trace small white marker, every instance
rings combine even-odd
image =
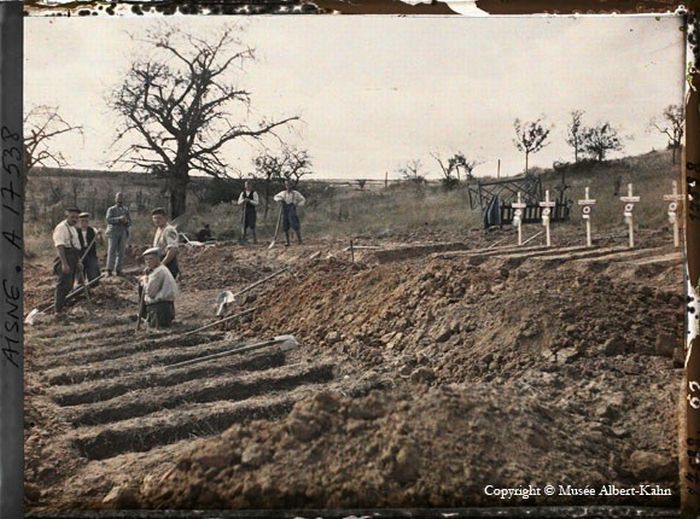
[[[628,225],[629,235],[629,247],[634,249],[634,238],[633,215],[634,205],[640,201],[640,196],[633,196],[633,183],[628,183],[628,195],[620,197],[621,201],[625,202],[624,213],[625,220]]]
[[[584,199],[578,200],[578,205],[582,207],[582,217],[585,221],[586,225],[587,247],[592,247],[591,230],[591,218],[592,206],[598,202],[594,199],[591,199],[589,193],[589,187],[586,187]]]
[[[519,191],[517,194],[517,202],[512,203],[512,207],[515,209],[513,219],[513,224],[516,225],[518,233],[518,246],[522,245],[522,224],[523,210],[527,205],[521,201],[521,194]]]
[[[673,225],[674,245],[677,249],[680,245],[679,209],[679,205],[683,199],[683,195],[678,193],[678,188],[677,181],[672,181],[672,194],[663,196],[664,200],[669,202],[668,211],[669,222]]]
[[[547,247],[551,246],[550,229],[550,222],[551,208],[556,206],[556,202],[550,201],[549,196],[549,190],[545,190],[545,200],[539,203],[540,206],[543,207],[542,214],[542,223],[545,227],[546,235],[546,245]]]

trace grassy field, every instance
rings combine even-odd
[[[451,191],[445,191],[441,184],[434,182],[419,188],[409,184],[393,184],[385,188],[361,190],[353,186],[335,187],[318,182],[301,184],[300,190],[307,196],[308,203],[300,212],[305,237],[319,238],[336,237],[387,236],[423,228],[454,233],[481,227],[482,215],[480,209],[470,211],[467,192],[463,185]],[[641,228],[659,228],[667,225],[665,194],[670,193],[672,180],[680,180],[680,166],[671,164],[670,152],[663,151],[601,163],[587,162],[568,165],[557,171],[551,169],[534,171],[541,177],[544,188],[554,191],[556,185],[560,184],[563,170],[568,189],[565,195],[573,201],[571,225],[579,225],[581,221],[576,199],[583,198],[585,186],[589,186],[591,196],[598,201],[594,209],[593,220],[598,229],[617,227],[624,230],[623,204],[618,197],[626,192],[628,182],[634,183],[634,192],[642,197],[635,210],[635,222]],[[50,230],[62,217],[63,203],[42,202],[42,198],[51,194],[46,182],[51,183],[55,192],[57,179],[29,182],[28,197],[35,204],[45,203],[45,212],[40,217],[27,210],[25,229],[28,257],[51,255]],[[234,239],[240,236],[240,208],[232,202],[224,202],[213,205],[201,200],[201,196],[190,195],[191,217],[182,230],[193,234],[205,222],[210,224],[216,238]],[[137,207],[136,196],[150,200],[163,200],[163,191],[159,183],[149,184],[145,181],[136,186],[130,204],[135,217],[132,231],[132,243],[143,244],[150,242],[153,231],[148,208]],[[99,192],[102,206],[110,202],[105,193],[125,188],[123,176],[116,176],[112,188],[103,176],[93,185],[85,177],[81,177],[81,193]],[[272,205],[266,218],[259,211],[258,236],[266,240],[274,231],[278,206]],[[57,189],[65,193],[70,192],[75,179],[66,177]],[[94,224],[103,227],[101,206],[93,219]],[[616,183],[620,185],[619,196],[613,195]],[[88,197],[83,203],[91,203]]]

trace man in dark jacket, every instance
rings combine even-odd
[[[86,212],[82,212],[79,216],[78,227],[78,235],[80,243],[80,252],[84,269],[88,282],[89,282],[100,276],[100,268],[97,253],[97,243],[103,244],[103,240],[101,232],[90,225],[90,214]]]

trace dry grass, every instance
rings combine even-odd
[[[460,188],[446,193],[440,185],[430,185],[418,190],[413,186],[404,184],[385,188],[361,191],[355,187],[332,191],[326,196],[309,196],[307,205],[300,210],[304,234],[308,237],[330,237],[347,238],[355,236],[384,235],[409,231],[425,226],[435,229],[457,232],[481,226],[482,214],[480,210],[470,211],[466,189]],[[672,179],[680,180],[680,166],[672,166],[669,152],[663,151],[601,163],[582,163],[566,167],[567,196],[574,200],[571,227],[581,225],[580,213],[575,201],[583,196],[585,187],[589,185],[591,196],[598,201],[593,214],[593,221],[596,229],[620,229],[624,234],[623,204],[614,193],[615,182],[619,177],[621,194],[626,193],[627,182],[633,182],[635,193],[642,197],[635,210],[635,223],[641,228],[664,228],[668,226],[664,194],[670,193]],[[215,237],[222,239],[237,239],[240,235],[240,208],[230,202],[213,206],[202,206],[183,229],[193,235],[205,221],[210,224]],[[52,226],[63,217],[58,209],[53,222],[42,219],[25,223],[26,256],[44,258],[54,255],[50,237]],[[154,231],[149,212],[133,214],[131,243],[146,244],[151,242]],[[266,219],[261,209],[258,220],[258,236],[264,240],[274,233],[278,208],[273,205]],[[549,170],[539,171],[545,188],[553,190],[560,181],[560,174]],[[105,226],[99,217],[95,222],[100,228]]]

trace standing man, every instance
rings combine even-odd
[[[251,230],[253,238],[253,243],[257,244],[256,231],[257,207],[259,203],[259,198],[257,192],[253,191],[252,182],[249,180],[245,180],[245,190],[240,195],[238,201],[238,206],[243,205],[244,216],[243,219],[243,239],[246,239],[248,229]]]
[[[294,190],[291,180],[287,179],[285,182],[285,190],[274,196],[274,200],[282,203],[283,217],[283,227],[286,239],[286,246],[290,245],[289,231],[290,227],[295,231],[299,244],[302,243],[300,223],[297,213],[296,207],[305,205],[305,199],[298,191]]]
[[[122,275],[127,241],[129,233],[130,219],[129,210],[124,204],[124,195],[120,192],[115,195],[115,205],[111,206],[107,211],[106,216],[107,227],[106,234],[108,241],[107,272],[108,276],[115,272],[118,276]]]
[[[57,255],[53,265],[53,270],[56,277],[54,308],[57,317],[62,317],[66,296],[73,288],[78,270],[81,266],[79,260],[80,243],[76,226],[80,212],[78,208],[68,208],[65,214],[66,218],[55,227],[52,238]]]
[[[175,279],[177,279],[179,272],[177,257],[179,238],[178,232],[176,228],[168,223],[165,210],[162,208],[156,208],[152,213],[152,220],[156,228],[152,246],[159,249],[162,263],[170,272]]]
[[[163,265],[160,260],[160,249],[154,247],[147,250],[142,255],[146,264],[145,275],[140,278],[140,287],[144,292],[144,305],[139,319],[145,318],[151,328],[165,328],[170,326],[175,316],[174,301],[178,294],[178,288],[175,279],[168,268]]]
[[[87,277],[87,283],[100,276],[100,268],[96,250],[97,242],[103,245],[103,240],[101,232],[89,225],[90,213],[84,212],[79,214],[78,234],[80,245],[80,255],[83,259],[82,262],[85,273]]]

